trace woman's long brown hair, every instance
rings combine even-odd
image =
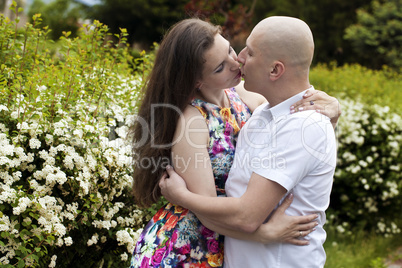
[[[166,165],[166,161],[171,159],[171,144],[180,114],[190,102],[195,94],[197,81],[202,78],[203,65],[205,61],[204,56],[206,51],[211,48],[214,42],[215,35],[220,32],[220,27],[196,18],[182,20],[174,25],[165,36],[160,45],[156,55],[153,69],[146,84],[143,98],[137,118],[131,130],[133,134],[133,156],[134,160],[133,183],[133,192],[139,206],[148,207],[157,201],[161,195],[158,183]]]

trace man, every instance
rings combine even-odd
[[[288,193],[293,193],[294,201],[287,210],[288,215],[305,215],[314,213],[318,215],[316,230],[308,235],[309,244],[301,247],[289,244],[277,243],[267,245],[225,237],[225,267],[323,267],[325,263],[325,252],[323,246],[326,236],[323,226],[325,222],[325,211],[329,204],[329,199],[336,162],[336,148],[335,135],[329,118],[313,111],[308,111],[291,114],[288,109],[291,103],[301,99],[306,90],[311,88],[309,81],[309,69],[313,58],[314,48],[313,36],[308,26],[299,19],[287,17],[269,17],[256,25],[247,40],[246,47],[241,52],[238,57],[247,90],[262,94],[270,102],[257,108],[239,135],[234,162],[226,186],[227,199],[203,196],[192,193],[186,189],[184,181],[170,168],[168,171],[170,178],[161,180],[160,185],[163,195],[170,201],[188,208],[194,212],[208,228],[210,222],[217,226],[253,233]]]

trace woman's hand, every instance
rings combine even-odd
[[[159,182],[159,186],[161,190],[162,195],[170,202],[174,204],[181,205],[182,205],[180,202],[180,198],[181,194],[188,191],[186,184],[186,183],[182,177],[177,174],[171,166],[167,166],[166,169],[167,170],[161,177]]]
[[[311,110],[315,110],[320,113],[330,118],[333,125],[335,127],[341,114],[341,108],[338,100],[334,97],[330,96],[326,93],[322,91],[316,90],[307,90],[303,97],[303,99],[295,103],[290,107],[291,113],[294,113],[300,111]]]
[[[258,242],[265,244],[270,243],[283,242],[292,244],[297,245],[308,245],[309,241],[303,238],[315,230],[315,227],[319,224],[314,220],[318,217],[316,214],[305,216],[289,216],[285,214],[285,210],[289,207],[292,202],[293,196],[291,193],[277,209],[271,217],[267,223],[263,224],[257,229],[256,233],[261,241]]]

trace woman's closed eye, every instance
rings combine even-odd
[[[224,67],[224,64],[222,64],[216,69],[215,73],[219,73],[223,71]]]
[[[215,71],[215,73],[219,73],[223,71],[225,64],[226,63],[222,63]],[[231,55],[234,51],[233,47],[229,46],[229,49],[228,54]]]

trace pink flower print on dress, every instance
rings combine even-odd
[[[191,251],[191,245],[189,244],[187,244],[185,245],[180,248],[179,248],[177,252],[180,254],[185,255],[189,254]]]
[[[213,149],[212,149],[214,154],[218,154],[224,151],[225,149],[223,145],[221,145],[219,140],[215,140],[213,145]]]
[[[219,252],[220,248],[219,243],[218,241],[212,238],[213,239],[208,239],[207,246],[208,246],[208,250],[213,253],[214,253],[214,254]]]
[[[206,238],[213,238],[215,234],[215,232],[209,229],[204,226],[201,227],[202,231],[201,229],[201,234]]]
[[[226,122],[225,127],[224,133],[225,137],[230,137],[232,132],[233,132],[234,129],[233,129],[232,125],[228,122]]]
[[[151,262],[152,265],[155,266],[159,266],[165,255],[166,254],[167,256],[168,252],[166,251],[166,247],[162,247],[164,248],[157,249],[152,257]]]
[[[149,260],[151,260],[147,257],[144,257],[141,263],[141,268],[147,268],[151,267],[149,265]]]

